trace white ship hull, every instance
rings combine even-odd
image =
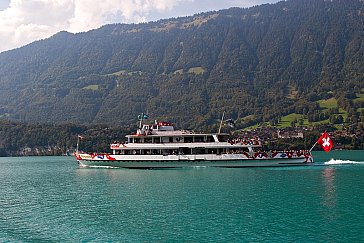
[[[139,155],[137,159],[134,155],[129,156],[125,155],[87,154],[80,154],[76,157],[81,167],[104,167],[127,168],[172,168],[195,167],[260,167],[283,166],[300,166],[313,164],[313,160],[311,156],[282,156],[286,153],[279,153],[274,158],[270,157],[266,157],[248,158],[243,154],[206,155],[170,155],[166,156],[160,155]]]

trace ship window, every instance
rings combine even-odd
[[[178,150],[176,149],[172,149],[174,150],[169,150],[169,154],[173,155],[177,155],[178,154]]]
[[[147,149],[148,150],[141,150],[141,154],[146,155],[150,155],[151,154],[151,150]]]
[[[228,136],[224,135],[218,135],[218,138],[219,142],[227,142],[228,140]]]
[[[239,153],[239,150],[236,148],[232,148],[230,149],[229,149],[228,153],[233,154]]]
[[[195,142],[203,142],[204,141],[204,137],[200,136],[196,136],[195,138]]]
[[[132,150],[132,154],[137,155],[141,154],[140,153],[140,150]]]
[[[240,148],[240,153],[245,152],[249,152],[249,149],[247,148]]]
[[[187,143],[192,143],[193,141],[193,137],[184,137],[184,142]]]
[[[194,150],[195,154],[205,154],[206,152],[205,148],[195,148],[195,152]]]
[[[153,151],[152,149],[152,154],[155,155],[160,155],[161,153],[161,151],[156,149],[154,149]]]
[[[206,153],[211,154],[216,154],[217,153],[217,149],[208,149],[208,152]]]
[[[152,137],[145,137],[144,139],[144,143],[152,143]]]
[[[191,149],[189,148],[182,147],[184,148],[179,148],[179,153],[180,155],[184,155],[191,154]]]
[[[141,139],[139,138],[134,138],[134,143],[141,143]]]
[[[213,136],[207,136],[207,138],[206,142],[214,142],[214,140]]]
[[[169,142],[172,143],[173,143],[173,137],[169,137]]]
[[[155,142],[153,143],[160,143],[161,142],[161,138],[159,137],[154,137],[153,141]]]

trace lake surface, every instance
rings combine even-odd
[[[80,169],[73,157],[38,157],[0,158],[0,242],[19,242],[59,241],[66,242],[261,242],[358,242],[364,240],[364,151],[333,151],[327,154],[323,152],[315,152],[316,165],[304,167],[260,168],[203,168],[148,170],[110,169]]]

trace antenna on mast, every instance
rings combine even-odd
[[[147,114],[143,113],[142,114],[138,116],[139,124],[139,129],[142,129],[142,124],[143,120],[150,118],[149,117]]]

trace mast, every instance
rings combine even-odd
[[[79,148],[80,135],[77,135],[77,141],[76,150],[76,154],[78,154]]]
[[[220,134],[222,126],[222,124],[224,119],[225,113],[225,111],[224,111],[222,116],[219,128],[218,133],[219,134]]]
[[[79,135],[77,135],[77,141],[76,150],[76,154],[80,153],[79,152],[79,146],[80,140],[83,140],[85,138],[83,136]]]
[[[142,127],[142,123],[144,115],[144,113],[142,113],[142,114],[139,120],[140,120],[139,127],[140,130]]]
[[[144,113],[142,113],[142,114],[138,116],[139,123],[139,127],[137,131],[137,134],[140,135],[145,134],[146,131],[143,131],[143,127],[142,124],[144,119],[148,119],[148,115]]]
[[[148,119],[148,115],[144,113],[142,113],[142,114],[138,116],[138,120],[140,121],[139,124],[139,129],[142,129],[142,123],[144,119]]]

